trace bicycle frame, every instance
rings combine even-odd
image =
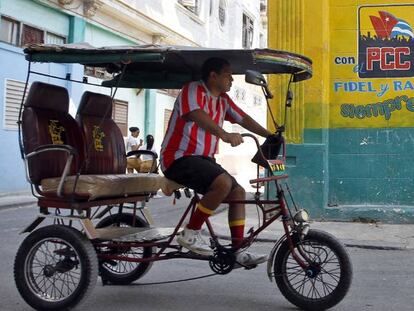
[[[262,223],[257,229],[249,231],[249,235],[245,237],[240,246],[236,248],[231,248],[233,252],[243,248],[249,247],[260,233],[281,216],[285,235],[278,240],[287,239],[292,255],[302,268],[309,266],[297,255],[291,235],[294,230],[294,221],[288,208],[285,202],[286,200],[283,189],[278,183],[279,180],[288,178],[288,175],[280,175],[254,179],[250,183],[270,182],[274,181],[277,192],[275,200],[260,200],[259,195],[256,195],[254,200],[228,200],[221,202],[227,204],[237,204],[256,205],[261,210],[262,216]],[[131,262],[151,262],[179,258],[203,260],[210,260],[210,256],[199,255],[191,252],[185,253],[181,252],[182,247],[177,244],[173,244],[174,239],[187,216],[195,210],[197,204],[201,199],[195,193],[173,232],[166,241],[147,242],[94,242],[95,247],[111,247],[119,249],[135,247],[153,247],[158,249],[153,256],[146,258],[133,258],[122,255],[98,253],[98,258],[102,260],[115,260]],[[213,242],[219,245],[218,237],[214,231],[213,226],[207,218],[206,224],[208,231]],[[261,154],[261,150],[257,138],[250,134],[243,134],[243,136],[252,138],[255,142]],[[265,209],[263,204],[271,204],[276,206],[270,209]],[[268,218],[267,215],[278,210],[276,214]],[[174,251],[166,252],[167,249],[175,249]]]

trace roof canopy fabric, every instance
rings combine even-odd
[[[24,51],[28,61],[37,62],[70,63],[77,63],[94,67],[103,67],[110,73],[119,73],[111,80],[103,81],[102,85],[135,88],[177,89],[182,87],[186,82],[201,79],[201,67],[205,60],[212,57],[219,57],[228,60],[234,74],[244,74],[246,70],[254,70],[266,74],[294,74],[294,82],[309,79],[312,75],[312,61],[304,56],[288,52],[269,49],[220,49],[180,46],[142,45],[132,46],[120,46],[96,48],[88,44],[45,45],[39,44],[28,46]],[[126,66],[121,81],[119,72],[123,66]]]

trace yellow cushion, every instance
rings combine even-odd
[[[86,197],[90,200],[107,197],[123,197],[135,195],[156,193],[160,188],[164,194],[168,196],[172,194],[177,189],[181,188],[182,186],[164,177],[157,174],[113,174],[109,175],[81,175],[77,182],[74,194],[81,196]],[[52,193],[56,193],[61,178],[48,178],[41,181],[41,187],[43,192]],[[63,189],[63,194],[68,196],[72,194],[76,176],[68,176],[65,181]]]

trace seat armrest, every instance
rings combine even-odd
[[[24,161],[25,159],[26,176],[27,180],[31,183],[31,181],[28,167],[28,163],[27,163],[30,158],[46,152],[54,152],[58,151],[61,152],[65,152],[69,154],[67,159],[65,165],[59,184],[57,191],[57,196],[62,198],[62,192],[64,184],[66,178],[69,174],[71,165],[73,160],[73,157],[78,158],[78,153],[76,149],[69,145],[61,145],[47,144],[38,147],[34,149],[34,151],[26,155]]]
[[[69,145],[45,144],[47,145],[42,145],[34,149],[34,151],[25,156],[28,158],[37,154],[49,151],[64,151],[76,156],[78,155],[78,153],[76,149]]]

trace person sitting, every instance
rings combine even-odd
[[[141,161],[139,169],[139,172],[143,173],[147,173],[150,172],[153,164],[154,159],[152,155],[144,154],[139,157],[141,157]],[[154,147],[154,139],[153,135],[147,135],[146,138],[146,143],[139,149],[142,150],[148,150],[157,153]],[[157,166],[155,166],[155,169],[151,172],[156,172],[157,170]]]
[[[138,127],[131,127],[129,128],[130,134],[126,141],[126,153],[130,152],[131,151],[139,150],[143,143],[142,139],[138,140],[138,138],[140,131]],[[140,168],[141,160],[138,156],[132,156],[127,158],[127,172],[129,173],[133,173],[135,169],[138,173]]]
[[[161,148],[160,156],[161,168],[167,178],[192,189],[203,195],[188,223],[176,239],[179,244],[193,252],[203,255],[212,255],[213,251],[201,236],[200,231],[207,218],[213,214],[215,209],[225,200],[245,200],[245,191],[229,173],[215,161],[214,155],[217,151],[219,138],[234,147],[244,142],[241,134],[226,132],[222,126],[224,120],[239,124],[244,128],[261,136],[267,137],[273,134],[261,126],[234,103],[227,93],[230,89],[233,81],[231,67],[227,60],[219,58],[210,58],[203,63],[202,70],[202,80],[190,82],[183,87],[175,102],[170,121]],[[243,243],[245,220],[245,207],[243,203],[230,203],[228,218],[232,241],[232,245],[236,251],[236,262],[244,266],[254,266],[267,260],[267,255],[257,255],[244,251],[238,250]]]

